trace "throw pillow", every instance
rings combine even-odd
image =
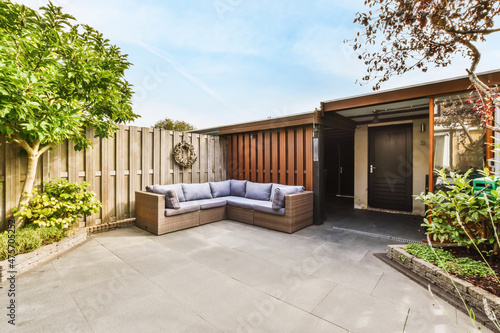
[[[246,192],[245,197],[251,199],[262,200],[269,201],[271,192],[272,184],[270,183],[256,183],[248,181],[246,185]]]
[[[182,188],[184,193],[185,199],[187,201],[206,199],[211,199],[213,198],[211,192],[210,185],[207,183],[203,183],[199,184],[182,184]]]
[[[181,184],[173,184],[171,185],[154,185],[153,188],[153,192],[156,193],[165,195],[168,190],[171,189],[175,190],[176,193],[178,198],[179,202],[183,202],[186,201],[184,196],[183,191]]]
[[[211,182],[209,183],[213,197],[215,198],[217,197],[230,196],[231,194],[231,189],[230,184],[232,183],[228,180],[224,181],[218,182]]]
[[[175,209],[180,209],[180,206],[178,198],[176,193],[175,190],[171,189],[169,190],[167,190],[165,196],[165,206],[166,208]]]
[[[279,187],[275,189],[274,196],[272,202],[272,209],[277,210],[278,210],[285,207],[285,196],[291,194],[298,193],[299,191],[300,190],[296,187],[292,186],[288,187]]]
[[[247,180],[230,180],[230,186],[231,196],[236,196],[245,197]]]

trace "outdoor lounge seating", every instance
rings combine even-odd
[[[238,221],[288,233],[292,233],[312,224],[313,218],[313,192],[307,191],[301,186],[290,186],[271,183],[256,183],[248,181],[234,180],[196,184],[155,185],[146,187],[146,191],[136,191],[136,226],[158,235],[170,232],[226,219]]]

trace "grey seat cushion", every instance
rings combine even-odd
[[[297,191],[293,193],[297,193],[302,192],[306,189],[302,186],[288,185],[284,185],[273,183],[272,185],[271,192],[270,201],[273,201],[274,196],[276,188],[280,187],[281,188],[295,188]]]
[[[213,208],[217,208],[226,206],[227,202],[228,201],[224,198],[215,198],[211,199],[206,199],[194,201],[200,205],[200,209],[204,210]]]
[[[269,201],[270,199],[271,190],[272,186],[272,183],[256,183],[248,181],[246,185],[246,192],[245,197],[248,198],[252,199]]]
[[[200,209],[200,205],[196,203],[190,202],[182,202],[179,209],[168,209],[170,208],[165,209],[165,215],[166,217],[179,215],[187,213],[199,211]]]
[[[231,194],[231,184],[230,180],[225,180],[227,181],[215,182],[210,182],[209,184],[211,189],[212,195],[214,198],[226,196],[230,196]]]
[[[204,199],[211,199],[212,195],[209,183],[202,183],[200,184],[182,184],[182,189],[184,193],[185,199],[187,201],[199,200]]]
[[[179,202],[183,202],[186,201],[183,191],[182,186],[182,184],[173,184],[171,185],[153,185],[152,190],[153,193],[161,194],[165,195],[169,189],[174,189],[177,195]]]
[[[247,181],[245,180],[230,180],[230,195],[232,196],[245,197],[246,189],[246,185]]]
[[[281,216],[285,215],[285,208],[281,208],[277,210],[274,210],[272,206],[272,202],[266,201],[261,201],[261,202],[254,204],[253,209],[256,211],[273,214],[276,215],[281,215]]]
[[[226,197],[227,203],[230,206],[242,208],[247,209],[253,209],[254,204],[255,204],[261,201],[259,200],[250,199],[236,196],[229,196],[231,197]]]

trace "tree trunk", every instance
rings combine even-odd
[[[39,159],[41,155],[38,150],[38,146],[30,151],[28,151],[28,162],[26,178],[19,201],[18,209],[19,208],[18,212],[22,212],[25,208],[23,205],[29,201],[31,192],[32,192],[36,175],[37,167]],[[18,219],[16,223],[16,227],[21,227],[24,223],[23,219]]]

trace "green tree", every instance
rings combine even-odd
[[[68,139],[74,141],[76,150],[80,150],[92,144],[85,134],[85,127],[94,128],[96,137],[106,138],[112,136],[119,124],[127,122],[139,117],[132,112],[131,101],[132,94],[131,85],[124,79],[124,71],[132,64],[127,61],[127,56],[121,53],[119,48],[111,44],[98,31],[87,25],[74,24],[74,17],[62,12],[62,8],[49,4],[38,12],[25,6],[12,3],[8,0],[0,2],[0,133],[6,136],[8,142],[15,142],[28,153],[28,167],[27,176],[18,206],[28,201],[27,193],[31,193],[39,159],[44,152]]]
[[[187,131],[194,130],[195,128],[194,126],[186,122],[182,121],[173,120],[169,118],[165,118],[164,120],[161,120],[155,123],[154,128],[158,128],[167,130],[178,131],[182,132]]]
[[[476,70],[482,56],[476,44],[486,40],[486,36],[500,31],[500,27],[495,27],[494,21],[500,14],[500,0],[458,0],[454,1],[436,0],[366,0],[367,12],[357,14],[354,22],[359,24],[364,31],[358,33],[356,38],[351,41],[354,49],[367,67],[367,75],[361,80],[365,82],[375,81],[374,90],[379,89],[381,84],[394,75],[401,75],[416,68],[426,72],[430,63],[438,67],[444,67],[450,65],[454,56],[459,55],[470,60],[470,66],[466,71],[471,82],[477,91],[479,97],[473,100],[484,126],[500,132],[500,126],[489,126],[495,106],[500,107],[500,95],[497,87],[490,87],[477,77]]]

